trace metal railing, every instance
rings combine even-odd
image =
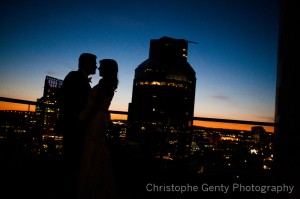
[[[277,123],[268,122],[252,121],[239,120],[227,119],[210,118],[204,117],[194,117],[193,119],[197,121],[202,121],[215,122],[226,123],[241,124],[254,125],[269,126],[273,126],[273,127],[277,126]],[[30,105],[37,105],[41,103],[42,102],[38,102],[26,100],[11,98],[4,97],[0,97],[0,101],[8,102],[12,103],[16,103],[28,105],[28,112],[30,109]],[[113,114],[128,115],[128,112],[126,111],[121,111],[109,110],[109,112]],[[43,104],[46,106],[51,106],[48,104]]]

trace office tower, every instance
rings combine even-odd
[[[47,75],[45,79],[43,97],[39,98],[37,101],[36,111],[38,119],[38,122],[40,126],[43,135],[49,135],[54,134],[54,130],[59,114],[58,100],[59,96],[59,90],[62,84],[63,80],[59,80],[59,79],[48,76]]]
[[[158,158],[168,159],[181,158],[185,157],[188,152],[190,143],[189,139],[190,131],[193,125],[194,110],[195,92],[196,79],[194,70],[187,61],[188,49],[188,41],[183,39],[176,39],[168,37],[163,37],[159,39],[152,39],[150,42],[149,58],[139,65],[135,70],[135,75],[133,83],[132,101],[129,105],[128,120],[130,127],[128,133],[128,137],[138,142],[147,143],[145,147],[146,150],[151,148],[150,156],[154,156]]]

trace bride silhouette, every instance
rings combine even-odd
[[[81,120],[89,121],[85,134],[84,143],[84,148],[79,170],[78,183],[78,198],[85,199],[104,198],[108,199],[113,198],[117,198],[114,184],[114,180],[109,149],[108,145],[106,143],[105,139],[108,128],[108,124],[110,120],[110,115],[108,111],[111,102],[118,85],[118,65],[116,61],[111,59],[104,59],[100,61],[99,74],[102,78],[97,85],[93,87],[89,95],[88,104],[83,112],[79,116]]]

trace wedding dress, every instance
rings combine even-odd
[[[114,93],[110,85],[100,80],[99,84],[92,89],[88,106],[85,113],[80,117],[85,117],[92,112],[94,112],[92,117],[89,121],[86,131],[85,136],[83,153],[81,161],[78,179],[78,197],[81,199],[98,199],[103,198],[108,199],[113,198],[117,198],[116,191],[114,185],[114,179],[109,148],[105,139],[108,128],[109,117],[108,108],[113,97]]]

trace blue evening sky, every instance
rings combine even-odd
[[[273,122],[275,109],[276,80],[279,19],[279,0],[182,0],[166,1],[162,0],[142,1],[103,0],[95,1],[33,0],[21,1],[12,0],[0,2],[0,22],[1,26],[0,37],[0,96],[9,97],[34,101],[42,96],[44,80],[47,75],[61,79],[71,70],[77,70],[77,64],[78,56],[83,52],[90,52],[96,54],[99,60],[103,58],[114,58],[119,64],[119,76],[120,84],[117,92],[112,102],[111,109],[126,111],[131,100],[134,72],[135,68],[141,63],[148,58],[150,39],[158,39],[164,36],[194,41],[199,44],[189,43],[188,61],[196,72],[197,79],[195,105],[195,116]],[[93,86],[100,79],[97,73],[93,78]]]

